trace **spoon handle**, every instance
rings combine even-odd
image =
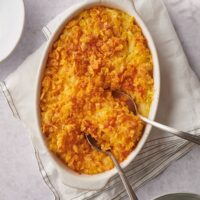
[[[129,182],[123,170],[118,162],[114,156],[111,152],[108,152],[108,154],[112,160],[115,165],[119,175],[126,190],[130,199],[131,200],[138,200],[138,199]]]
[[[200,145],[200,137],[195,135],[189,134],[191,133],[181,131],[176,129],[162,124],[151,120],[141,115],[139,115],[142,120],[148,124],[153,125],[151,126],[157,127],[157,128],[171,133],[183,139],[187,140],[196,144]]]

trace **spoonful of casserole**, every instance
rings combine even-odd
[[[116,91],[112,91],[112,94],[114,98],[120,98],[120,100],[124,101],[128,107],[129,110],[136,115],[143,121],[146,123],[151,125],[159,129],[173,134],[183,139],[187,140],[196,144],[200,145],[200,137],[195,135],[193,135],[187,132],[184,132],[160,123],[149,119],[143,116],[138,112],[136,103],[135,102],[132,97],[128,94],[124,92],[119,90],[114,90]]]

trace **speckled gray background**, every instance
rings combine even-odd
[[[2,95],[0,95],[0,170],[0,200],[53,200],[53,196],[40,175],[30,140],[27,132],[20,122],[12,118],[12,115]],[[26,57],[40,46],[44,39],[41,29],[45,24],[55,16],[73,3],[80,1],[78,0],[24,0],[26,13],[26,18],[24,32],[19,44],[15,50],[9,58],[0,64],[0,80],[2,80],[10,73],[15,70]],[[178,192],[191,192],[200,194],[200,147],[194,147],[192,151],[182,158],[171,165],[168,169],[151,181],[146,184],[136,192],[140,200],[150,200],[156,197],[167,193]],[[200,0],[164,0],[174,25],[190,63],[196,73],[200,78]]]

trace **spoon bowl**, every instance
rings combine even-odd
[[[85,136],[88,142],[92,147],[93,148],[100,152],[102,152],[106,154],[108,154],[107,151],[102,150],[100,146],[99,148],[99,145],[98,145],[96,140],[89,134],[88,134]]]
[[[124,100],[122,101],[125,101],[129,109],[133,114],[137,115],[138,113],[138,111],[137,106],[135,102],[130,95],[124,92],[119,90],[114,90],[116,91],[112,91],[112,96],[115,98],[119,98]]]

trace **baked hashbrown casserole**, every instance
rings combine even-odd
[[[124,102],[112,97],[112,90],[123,90],[132,96],[135,100],[140,113],[147,117],[153,97],[153,68],[152,57],[146,40],[140,28],[133,17],[121,11],[101,6],[97,6],[82,12],[66,24],[62,32],[58,38],[54,43],[49,53],[41,87],[40,102],[42,132],[46,137],[49,149],[53,152],[70,168],[79,173],[90,174],[96,174],[113,168],[113,164],[110,158],[103,154],[91,148],[84,136],[85,133],[91,134],[98,142],[104,150],[111,150],[120,163],[133,151],[141,137],[144,127],[143,122],[136,116],[129,112],[128,108]]]

